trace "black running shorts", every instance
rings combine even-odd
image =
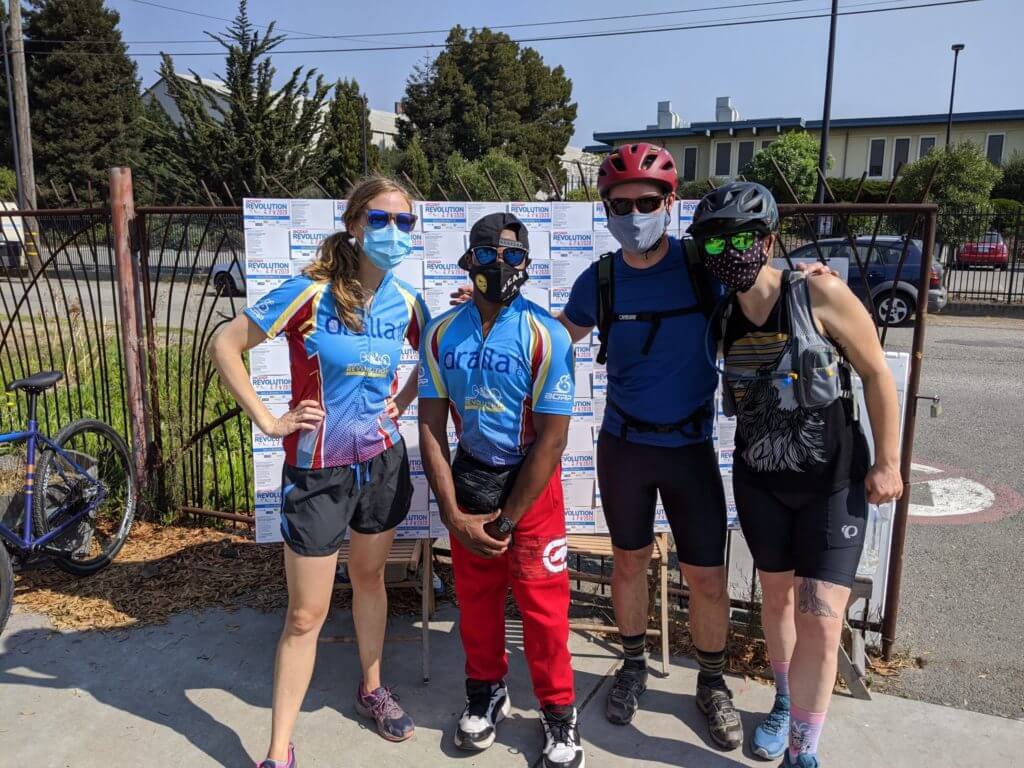
[[[708,567],[723,565],[727,526],[725,499],[717,456],[711,441],[680,447],[653,446],[625,441],[603,429],[599,434],[597,452],[597,471],[603,509],[613,543],[618,549],[637,550],[653,544],[656,500],[660,494],[681,562],[690,565]]]
[[[308,556],[324,556],[333,554],[341,548],[348,526],[357,532],[367,534],[381,533],[395,528],[406,518],[411,504],[412,487],[405,443],[401,441],[369,461],[357,466],[333,467],[318,469],[303,469],[285,465],[283,472],[281,527],[283,539],[296,554]]]
[[[852,483],[847,487],[831,493],[813,492],[773,492],[754,484],[735,478],[734,489],[738,514],[743,533],[757,568],[766,572],[795,571],[795,576],[820,580],[847,587],[853,586],[864,542],[867,519],[866,495],[863,481]]]

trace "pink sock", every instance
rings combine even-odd
[[[789,696],[789,680],[788,678],[790,665],[790,661],[778,661],[772,660],[771,665],[773,672],[777,693],[782,695]]]
[[[795,760],[799,754],[816,755],[818,743],[826,716],[826,712],[809,712],[798,707],[791,705],[791,713],[789,747],[790,760]]]

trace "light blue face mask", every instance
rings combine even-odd
[[[366,228],[364,232],[362,246],[373,264],[383,270],[389,270],[401,263],[403,259],[411,253],[412,249],[411,235],[398,229],[393,223],[379,229]]]
[[[644,254],[658,244],[659,240],[666,231],[670,221],[670,212],[666,209],[644,214],[636,211],[622,216],[608,215],[608,230],[625,251],[636,254]]]

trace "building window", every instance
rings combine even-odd
[[[692,181],[696,180],[697,168],[697,147],[685,147],[683,151],[683,168],[682,181]]]
[[[897,138],[894,142],[892,173],[894,177],[901,167],[906,165],[909,161],[910,143],[910,138]]]
[[[737,168],[739,173],[742,173],[747,164],[752,160],[754,152],[754,141],[740,141],[738,147],[738,163]]]
[[[919,141],[919,150],[918,157],[919,159],[924,157],[934,149],[936,142],[936,138],[933,136],[922,136]]]
[[[882,177],[884,172],[883,166],[886,140],[882,138],[870,140],[868,162],[868,177]]]
[[[721,142],[716,145],[714,173],[715,176],[729,176],[731,172],[731,154],[732,146],[731,142]]]
[[[993,165],[1002,166],[1003,154],[1004,134],[991,134],[987,136],[986,153],[988,159]]]
[[[774,141],[775,140],[768,139],[767,140],[763,140],[761,143],[761,149],[763,150],[769,147]]]

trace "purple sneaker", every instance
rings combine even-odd
[[[410,716],[406,714],[398,703],[398,699],[391,689],[386,687],[381,687],[367,694],[361,682],[357,694],[356,705],[357,712],[364,717],[374,719],[379,733],[385,739],[394,742],[400,742],[408,739],[414,734],[414,725]]]
[[[296,768],[297,764],[295,758],[294,749],[294,745],[289,744],[288,759],[285,763],[268,759],[256,764],[256,768]]]

